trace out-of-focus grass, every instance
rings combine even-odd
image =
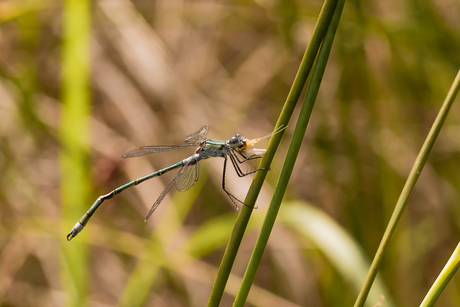
[[[66,221],[77,221],[86,210],[87,204],[91,202],[91,179],[88,155],[89,151],[90,135],[89,131],[90,105],[90,51],[89,47],[90,31],[90,1],[68,0],[64,2],[63,11],[62,56],[62,73],[61,78],[62,98],[61,121],[59,132],[60,140],[61,198],[63,210],[63,234],[67,233],[72,224]],[[66,306],[83,306],[87,304],[89,271],[88,250],[87,246],[83,244],[67,244],[62,245],[61,274],[65,291],[67,293]],[[63,237],[60,242],[64,242]]]
[[[77,220],[98,195],[191,154],[187,150],[122,162],[121,154],[140,145],[180,143],[185,135],[208,123],[212,139],[228,139],[235,131],[252,138],[270,133],[294,77],[322,3],[293,1],[225,2],[138,1],[112,0],[92,2],[91,69],[92,111],[90,121],[90,167],[85,173],[92,176],[93,193],[78,210]],[[362,251],[364,260],[373,256],[409,170],[460,64],[458,2],[408,1],[347,2],[311,121],[286,193],[287,201],[305,200],[344,229]],[[63,284],[59,257],[62,243],[69,247],[61,222],[59,153],[62,149],[58,139],[62,111],[60,81],[63,15],[60,6],[47,6],[42,10],[14,8],[16,13],[2,20],[0,27],[0,227],[0,298],[3,304],[22,306],[62,306],[73,295]],[[136,296],[136,276],[146,259],[153,259],[158,273],[146,277],[147,283],[138,296],[140,304],[159,306],[203,306],[208,298],[225,245],[224,232],[238,215],[221,190],[222,161],[210,159],[201,164],[200,188],[168,196],[148,223],[142,223],[143,217],[170,178],[166,175],[136,187],[105,203],[80,235],[71,242],[70,248],[89,245],[87,296],[79,298],[91,305],[118,305],[123,297]],[[382,264],[381,281],[397,306],[413,306],[420,303],[459,240],[459,188],[459,106],[455,104],[407,206]],[[267,307],[273,297],[284,301],[276,306],[340,306],[353,304],[357,290],[325,250],[282,218],[286,212],[281,208],[279,222],[273,230],[247,303]],[[231,274],[221,306],[232,304],[282,162],[276,155],[257,204]],[[457,274],[438,299],[439,306],[458,306]],[[251,179],[228,178],[230,189],[243,198]],[[171,229],[161,223],[173,208],[183,206],[185,219],[175,218]],[[287,144],[282,141],[278,157],[283,157]],[[154,259],[157,254],[149,251],[155,245],[163,259]],[[289,126],[284,134],[289,137],[294,127]],[[207,239],[217,227],[216,238]],[[168,245],[160,238],[170,235]],[[27,3],[13,0],[15,6]]]
[[[286,208],[282,210],[279,218],[279,222],[284,224],[288,227],[293,228],[301,235],[306,237],[334,266],[337,271],[356,293],[359,291],[365,279],[370,262],[360,247],[351,236],[337,224],[321,211],[309,204],[292,202],[284,204]],[[381,280],[377,280],[369,297],[366,306],[374,306],[383,294],[385,298],[385,306],[394,306],[392,299]],[[330,298],[331,302],[338,303],[334,298]],[[344,298],[349,294],[343,294]]]
[[[159,222],[151,238],[152,244],[149,245],[144,253],[138,256],[142,259],[135,267],[129,278],[126,286],[120,298],[120,305],[133,307],[138,306],[143,306],[148,295],[151,290],[159,270],[163,267],[162,263],[166,262],[168,248],[173,244],[175,238],[181,230],[182,223],[197,197],[202,190],[206,178],[201,178],[202,180],[197,183],[192,191],[188,195],[177,193],[167,211]],[[206,243],[211,235],[211,233],[207,233],[202,242],[197,242],[195,248],[200,249],[201,245]],[[158,263],[152,263],[149,259],[154,255]]]
[[[25,16],[27,19],[34,20],[36,12],[50,7],[57,6],[58,2],[57,1],[49,0],[38,1],[30,0],[22,0],[18,1],[12,0],[8,0],[0,2],[0,24],[12,20],[16,19],[21,19]]]

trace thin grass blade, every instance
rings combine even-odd
[[[391,238],[394,232],[412,191],[428,158],[430,152],[435,142],[445,120],[456,95],[460,88],[460,71],[459,71],[439,112],[425,141],[418,155],[401,193],[377,251],[370,268],[365,282],[359,294],[354,306],[359,307],[363,306],[365,302],[373,282],[378,271],[379,266]]]

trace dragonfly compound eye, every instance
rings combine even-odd
[[[238,148],[241,144],[241,140],[236,136],[233,137],[228,140],[228,144],[233,148]]]

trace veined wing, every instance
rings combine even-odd
[[[162,192],[158,198],[152,206],[147,215],[144,221],[148,221],[147,220],[153,213],[165,197],[168,192],[169,192],[183,172],[185,166],[183,166],[179,172],[174,178]]]
[[[180,170],[178,173],[169,184],[165,188],[152,206],[147,215],[145,219],[146,222],[149,217],[150,217],[165,197],[167,193],[171,190],[174,185],[181,184],[182,178],[185,174],[187,178],[188,177],[189,177],[188,173],[192,173],[196,172],[196,180],[198,177],[198,170],[192,170],[198,167],[197,163],[193,165],[190,164],[190,159]],[[185,189],[185,190],[191,187],[195,183],[192,183],[189,187]],[[180,191],[185,191],[183,190],[179,190],[179,188],[177,189]]]
[[[194,163],[196,164],[190,165],[191,164],[184,166],[184,171],[178,179],[177,178],[176,185],[176,189],[181,192],[185,191],[192,187],[198,180],[199,176],[199,167],[198,163]]]
[[[127,158],[138,157],[149,154],[163,152],[172,150],[184,147],[195,146],[197,145],[195,144],[185,144],[181,145],[170,145],[148,146],[144,146],[137,148],[134,149],[126,153],[121,157],[123,158]]]
[[[209,125],[204,125],[206,126],[201,127],[198,131],[187,136],[186,135],[185,142],[187,143],[195,145],[199,145],[202,141],[206,140],[207,135],[209,127]]]
[[[205,140],[208,132],[209,126],[205,125],[206,126],[201,127],[198,131],[187,136],[186,135],[185,142],[188,144],[178,145],[172,145],[144,146],[136,148],[124,154],[121,158],[127,158],[138,157],[149,154],[163,152],[172,150],[184,147],[200,145],[201,142]]]

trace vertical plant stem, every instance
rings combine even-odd
[[[313,108],[325,70],[333,41],[340,19],[345,0],[339,0],[336,7],[319,52],[318,59],[314,68],[304,101],[286,157],[285,161],[266,215],[265,219],[245,273],[233,306],[244,306],[270,235],[272,229],[274,224],[295,163]]]
[[[245,199],[247,206],[243,206],[236,222],[229,242],[224,253],[208,303],[207,307],[219,306],[224,290],[245,231],[248,223],[255,203],[263,183],[266,176],[266,171],[256,172],[256,174]],[[323,5],[311,39],[305,53],[294,81],[274,129],[287,126],[291,117],[296,104],[299,98],[322,41],[336,4],[338,0],[326,0]],[[260,164],[260,168],[269,168],[282,137],[284,130],[271,137],[269,144]]]
[[[90,91],[89,77],[90,65],[89,45],[90,33],[90,0],[65,0],[63,8],[62,61],[62,80],[61,84],[62,104],[62,113],[60,131],[61,150],[60,155],[61,179],[61,197],[63,209],[63,217],[65,221],[76,221],[90,202],[90,173],[88,159],[89,137]],[[65,223],[61,240],[65,242],[62,247],[61,273],[67,298],[67,306],[85,306],[88,288],[88,252],[86,246],[79,244],[67,244],[66,235],[69,225]]]
[[[364,284],[359,294],[354,306],[359,307],[363,306],[365,302],[373,282],[378,271],[378,268],[394,231],[407,203],[409,197],[415,185],[426,162],[430,152],[446,118],[450,108],[460,87],[460,71],[459,71],[447,96],[440,110],[418,155],[411,171],[401,193],[389,222],[379,246],[370,268]]]
[[[459,243],[445,266],[425,297],[420,306],[421,307],[430,307],[434,305],[438,298],[460,266],[460,243]]]

